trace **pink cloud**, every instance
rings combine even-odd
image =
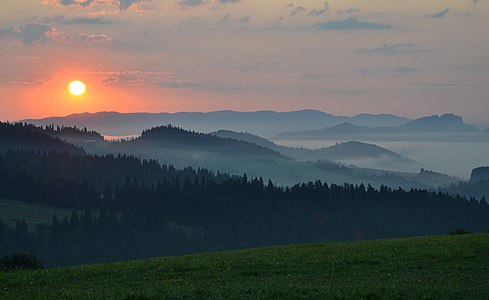
[[[109,8],[112,10],[117,9],[115,10],[123,11],[133,9],[139,12],[147,12],[151,11],[151,0],[42,0],[42,4],[51,6],[60,7],[71,7],[88,8],[86,9],[95,8]]]

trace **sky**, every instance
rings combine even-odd
[[[450,112],[463,116],[466,122],[489,124],[489,0],[329,0],[135,0],[0,0],[0,120],[14,120],[100,111],[143,112],[211,111],[228,109],[244,111],[265,110],[287,111],[302,109],[316,109],[339,115],[354,115],[360,113],[390,113],[413,118]],[[68,92],[68,84],[73,80],[83,80],[88,90],[83,96],[75,97]]]

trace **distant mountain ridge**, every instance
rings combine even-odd
[[[427,139],[455,139],[465,135],[464,139],[469,139],[476,140],[482,138],[481,132],[473,126],[464,123],[462,117],[451,114],[445,114],[440,116],[436,115],[425,117],[410,121],[397,127],[387,126],[372,127],[355,125],[350,123],[344,123],[337,125],[320,129],[310,130],[283,132],[271,138],[274,140],[306,140],[341,139],[394,140],[413,140],[426,138]],[[427,133],[427,137],[422,135]]]
[[[479,132],[479,130],[473,126],[464,123],[462,117],[452,114],[445,114],[440,116],[436,115],[420,118],[409,122],[405,124],[398,127],[400,129],[404,131],[415,132]]]
[[[337,116],[317,110],[304,110],[285,112],[266,111],[244,112],[225,110],[204,113],[200,112],[154,113],[127,113],[107,112],[75,114],[64,117],[54,117],[36,120],[32,119],[21,121],[38,125],[57,125],[85,127],[110,136],[126,136],[138,134],[145,129],[166,124],[170,124],[190,130],[195,130],[201,132],[210,132],[222,129],[227,129],[238,132],[249,132],[267,137],[272,136],[284,131],[315,129],[347,122],[360,126],[399,126],[411,120],[406,118],[387,114],[362,114],[350,117],[342,116]]]
[[[471,173],[470,182],[475,183],[473,182],[484,181],[489,181],[489,166],[484,166],[482,167],[474,168]]]

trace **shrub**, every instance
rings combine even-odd
[[[18,253],[19,254],[14,254],[0,258],[0,270],[4,271],[8,271],[25,269],[29,269],[33,270],[42,268],[42,262],[37,259],[34,255]]]
[[[467,231],[466,232],[464,228],[458,228],[454,230],[449,233],[451,235],[458,235],[469,234],[472,232]]]

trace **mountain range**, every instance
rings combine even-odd
[[[354,167],[344,167],[333,162],[320,160],[316,162],[306,162],[293,159],[272,149],[246,141],[228,138],[222,138],[214,135],[188,131],[172,126],[160,126],[143,131],[140,137],[121,141],[109,141],[98,139],[91,139],[98,134],[75,128],[68,130],[59,130],[52,127],[42,128],[31,125],[3,123],[4,130],[0,134],[0,141],[10,141],[4,145],[10,150],[55,151],[64,152],[65,147],[70,152],[81,155],[102,155],[113,154],[130,155],[146,159],[155,159],[166,165],[172,165],[180,169],[188,167],[203,168],[232,175],[246,174],[250,177],[260,177],[271,180],[279,185],[291,185],[303,182],[320,180],[324,182],[342,184],[346,182],[353,184],[369,183],[376,187],[385,184],[393,187],[414,188],[422,188],[437,187],[429,182],[423,182],[416,180],[416,173],[405,173]],[[337,145],[323,151],[332,155],[336,153],[346,153],[346,148],[369,148],[396,156],[385,149],[372,145],[356,144],[352,142]],[[26,144],[14,142],[7,137],[18,136],[19,127],[28,134],[35,134],[37,138]],[[68,136],[73,140],[72,144],[52,136],[61,132],[71,132]],[[58,148],[48,147],[53,141],[59,144]]]
[[[271,138],[274,140],[332,140],[338,139],[383,140],[403,141],[416,140],[447,140],[451,141],[464,140],[486,140],[479,130],[473,126],[464,123],[462,117],[451,114],[445,114],[440,116],[436,115],[425,117],[410,121],[397,127],[387,126],[370,127],[368,126],[360,126],[349,123],[344,123],[330,127],[326,127],[321,129],[286,132],[281,133]]]
[[[411,120],[406,118],[387,114],[362,114],[351,117],[338,116],[315,110],[302,110],[298,111],[284,112],[266,111],[244,112],[233,111],[195,112],[161,113],[127,113],[107,112],[75,114],[64,117],[53,117],[41,119],[32,119],[20,121],[44,126],[53,124],[67,126],[86,127],[109,136],[123,136],[138,135],[145,129],[166,124],[170,124],[190,130],[196,130],[200,132],[210,132],[225,129],[240,132],[245,131],[262,136],[269,137],[284,131],[299,130],[308,130],[325,127],[347,122],[359,126],[399,126]]]

